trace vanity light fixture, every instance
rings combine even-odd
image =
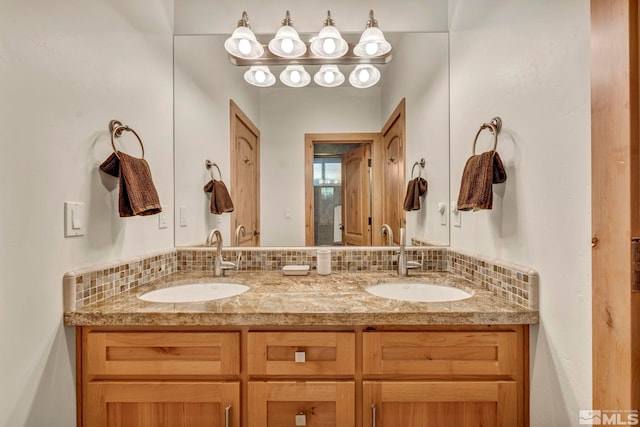
[[[285,18],[282,21],[282,25],[278,30],[273,39],[269,42],[268,47],[269,51],[275,55],[285,58],[296,58],[306,54],[307,48],[300,38],[297,32],[292,25],[292,21],[290,17],[290,13],[287,9]]]
[[[225,41],[224,46],[227,52],[237,57],[247,59],[256,59],[263,55],[264,49],[260,43],[257,40],[255,35],[249,26],[249,22],[247,13],[244,10],[241,18],[238,22],[237,27],[229,38]]]
[[[335,87],[339,86],[344,82],[345,78],[336,65],[331,64],[329,65],[322,65],[319,71],[314,75],[314,79],[315,83],[321,86],[326,87]]]
[[[275,77],[271,72],[267,66],[251,66],[249,70],[245,72],[244,77],[247,82],[255,86],[262,87],[268,87],[274,85],[276,80]]]
[[[324,26],[317,36],[311,41],[310,48],[313,54],[320,58],[333,59],[344,56],[348,50],[348,44],[342,37],[339,31],[335,26],[335,22],[331,17],[330,11],[328,11],[326,20],[324,22]]]
[[[306,71],[302,65],[289,65],[282,71],[280,75],[280,79],[285,85],[296,88],[305,86],[309,84],[311,80],[310,74]]]
[[[371,64],[360,64],[362,65],[357,65],[355,69],[350,73],[349,77],[349,81],[351,85],[357,88],[368,88],[376,84],[379,80],[381,75],[379,70]]]
[[[374,14],[373,10],[370,10],[369,15],[365,31],[361,35],[360,40],[353,50],[354,55],[361,57],[376,57],[386,54],[391,50],[391,46],[389,42],[387,42],[382,31],[378,28],[378,21],[374,18]]]

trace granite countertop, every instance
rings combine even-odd
[[[399,278],[395,272],[338,272],[324,277],[312,272],[307,276],[285,276],[279,271],[264,272],[239,272],[216,278],[209,273],[175,273],[129,291],[65,314],[64,321],[66,325],[86,326],[139,325],[179,326],[216,325],[253,326],[301,326],[328,325],[345,326],[368,325],[448,325],[497,324],[533,324],[539,322],[539,313],[522,307],[492,293],[457,275],[446,272],[413,272],[408,278]],[[373,296],[363,289],[370,284],[397,280],[420,281],[457,287],[473,292],[473,296],[465,300],[446,302],[405,302]],[[203,302],[181,303],[156,303],[139,300],[136,295],[152,290],[179,284],[216,281],[244,283],[250,286],[249,290],[237,296]]]

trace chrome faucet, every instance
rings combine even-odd
[[[391,228],[388,224],[382,224],[380,232],[381,236],[387,236],[387,245],[392,247],[393,243],[393,232]]]
[[[224,276],[224,271],[230,269],[235,269],[238,267],[235,263],[224,261],[222,256],[222,252],[223,240],[221,231],[215,227],[209,234],[206,241],[206,246],[208,247],[213,246],[214,241],[216,244],[216,255],[214,261],[214,276]]]
[[[408,276],[408,271],[411,269],[421,269],[422,263],[415,261],[408,261],[407,258],[405,246],[406,244],[406,237],[405,228],[401,227],[400,229],[399,244],[399,252],[397,264],[397,271],[399,276]]]
[[[240,240],[239,242],[240,235],[245,236],[246,234],[245,228],[244,225],[241,224],[237,226],[235,232],[235,245],[238,246],[240,245]]]
[[[397,264],[397,271],[399,276],[408,276],[407,264],[407,260],[405,248],[406,240],[405,235],[405,231],[404,227],[400,227],[399,244],[399,254]]]

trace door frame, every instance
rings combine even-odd
[[[343,144],[366,143],[370,144],[371,149],[372,167],[372,189],[380,188],[381,180],[380,172],[376,168],[376,155],[380,150],[381,138],[379,133],[310,133],[305,135],[305,220],[305,246],[314,246],[314,234],[315,230],[314,219],[314,210],[315,206],[314,197],[313,172],[314,154],[314,148],[315,144]],[[372,196],[372,228],[376,225],[379,220],[380,211],[377,211],[376,204],[380,205],[380,200]],[[372,245],[376,245],[376,233],[372,233]],[[372,192],[375,197],[375,191]]]
[[[633,237],[640,237],[640,122],[638,115],[640,108],[640,83],[639,18],[640,8],[637,0],[614,1],[610,0],[591,0],[591,127],[592,237],[592,408],[601,410],[630,409],[640,408],[640,308],[640,289],[633,290],[636,279]]]
[[[231,190],[230,192],[233,199],[235,188],[235,184],[237,181],[238,172],[233,160],[236,156],[235,141],[237,136],[236,119],[242,122],[256,135],[257,139],[256,158],[257,158],[256,167],[256,174],[258,182],[256,190],[256,203],[257,207],[256,220],[259,232],[261,228],[260,211],[260,201],[261,197],[260,192],[260,148],[261,144],[260,137],[260,130],[249,118],[231,98],[230,100],[230,167],[231,179],[230,184]],[[235,236],[236,209],[231,214],[230,221],[229,242],[234,242]],[[256,240],[256,246],[260,246],[260,235],[254,236]],[[249,233],[255,230],[250,230]]]

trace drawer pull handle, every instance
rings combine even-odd
[[[230,425],[230,415],[231,405],[230,405],[226,407],[225,408],[225,427],[229,427]]]
[[[376,411],[377,409],[375,404],[372,404],[371,409],[372,407],[372,427],[376,427]]]
[[[299,412],[295,417],[295,423],[296,427],[301,426],[306,426],[306,416],[303,412]]]
[[[304,351],[296,351],[295,354],[295,362],[298,363],[305,363],[306,361],[306,355]]]

